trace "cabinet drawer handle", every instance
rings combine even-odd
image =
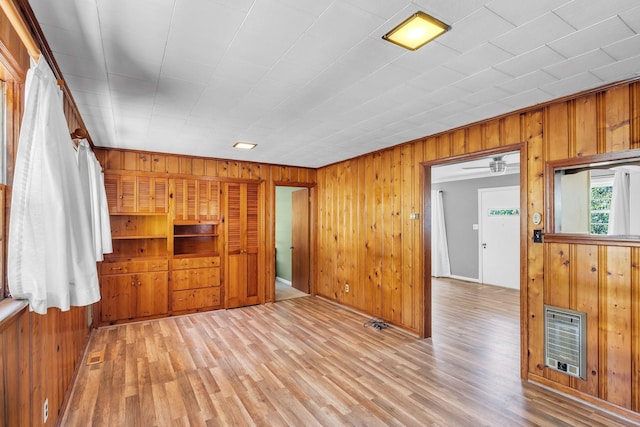
[[[135,282],[133,280],[131,283],[131,286],[135,286]]]
[[[112,270],[120,271],[124,268],[120,267],[110,267],[110,270]]]
[[[137,284],[137,286],[141,286],[141,282],[139,281]]]

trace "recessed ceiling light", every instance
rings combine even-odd
[[[418,11],[381,38],[410,50],[415,50],[449,30],[450,26],[423,12]]]
[[[256,147],[258,145],[254,143],[241,142],[237,142],[232,146],[235,148],[241,149],[250,150]]]

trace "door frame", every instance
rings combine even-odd
[[[421,247],[420,246],[421,260],[420,269],[423,275],[422,298],[418,301],[423,318],[419,330],[419,335],[423,338],[428,338],[432,336],[432,303],[431,228],[431,166],[436,166],[473,160],[509,152],[519,151],[520,155],[520,291],[520,331],[528,331],[527,304],[528,299],[526,274],[527,270],[527,220],[528,216],[527,203],[527,189],[528,163],[527,146],[525,142],[519,143],[475,152],[422,162],[420,170],[419,196],[423,213]],[[527,360],[528,338],[527,334],[520,334],[520,375],[523,380],[528,379]]]
[[[478,189],[478,207],[477,205],[478,213],[479,238],[478,241],[478,261],[479,283],[484,284],[484,255],[482,237],[484,222],[483,223],[482,202],[482,195],[489,192],[510,189],[522,189],[518,186],[502,186],[496,187],[482,188]],[[519,241],[519,245],[522,246],[522,241]],[[519,205],[522,205],[521,200],[519,200]],[[522,195],[520,191],[519,197],[520,199]]]
[[[316,230],[317,222],[317,188],[315,183],[308,183],[281,181],[273,180],[270,190],[271,199],[270,206],[271,217],[270,224],[270,245],[266,251],[268,259],[267,264],[267,270],[270,271],[268,284],[266,286],[265,302],[275,303],[275,282],[276,276],[274,258],[275,260],[275,234],[276,212],[276,187],[292,187],[307,188],[309,191],[309,253],[310,260],[309,277],[309,295],[316,296],[317,263],[311,261],[316,260],[317,240],[317,234]]]

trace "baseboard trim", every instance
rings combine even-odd
[[[463,281],[475,283],[480,283],[480,280],[478,279],[455,275],[451,275],[450,278]]]
[[[292,286],[292,282],[286,279],[276,276],[276,281],[279,281],[290,286]]]

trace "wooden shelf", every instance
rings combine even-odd
[[[174,234],[175,239],[176,238],[182,238],[201,237],[217,237],[220,235],[216,233],[194,233],[192,234]]]
[[[133,235],[131,236],[112,236],[112,240],[124,240],[143,239],[167,239],[167,235],[156,236],[158,235]]]

